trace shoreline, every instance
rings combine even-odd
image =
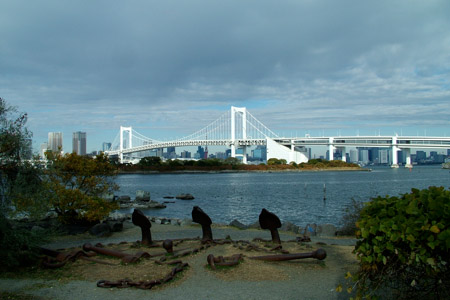
[[[348,172],[346,171],[355,172],[368,172],[372,171],[371,169],[354,167],[338,167],[336,168],[308,169],[281,169],[259,170],[202,170],[184,170],[166,171],[144,170],[135,170],[131,171],[121,170],[118,171],[118,175],[138,174],[143,175],[173,174],[202,174],[235,173],[287,173],[291,172],[295,173],[308,172]]]

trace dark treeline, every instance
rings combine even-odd
[[[361,169],[358,165],[336,160],[331,161],[320,159],[313,159],[306,163],[302,163],[298,164],[294,162],[288,163],[283,159],[272,158],[268,160],[267,164],[263,163],[256,165],[250,165],[242,164],[239,159],[230,157],[224,160],[215,158],[196,160],[174,160],[162,161],[160,157],[146,157],[141,159],[139,163],[135,165],[127,164],[118,164],[119,170],[125,172],[145,171],[166,172],[189,171],[224,171],[228,170],[241,171],[250,171],[303,170],[336,169],[342,168],[349,169]]]

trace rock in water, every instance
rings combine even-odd
[[[230,225],[228,226],[232,226],[235,227],[239,229],[247,229],[248,227],[248,226],[242,223],[235,219],[236,220],[234,220],[228,224]]]
[[[196,199],[190,194],[180,194],[176,196],[176,199],[185,200],[191,200]]]
[[[138,201],[150,201],[150,192],[145,191],[141,190],[137,190],[136,192],[136,196],[135,200]]]

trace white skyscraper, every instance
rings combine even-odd
[[[72,152],[77,154],[80,155],[86,155],[86,132],[82,132],[78,131],[80,132],[74,132],[73,135],[72,146],[73,144],[72,151]]]
[[[48,135],[48,150],[50,150],[55,153],[59,151],[62,152],[63,150],[63,133],[61,132],[49,132]]]

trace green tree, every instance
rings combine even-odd
[[[284,159],[270,158],[267,162],[268,165],[282,165],[287,164],[287,161]]]
[[[156,156],[157,157],[145,157],[140,160],[138,165],[140,166],[149,167],[158,167],[162,165],[162,161],[161,158]]]
[[[229,157],[224,160],[224,164],[229,165],[235,166],[236,165],[240,165],[242,164],[240,160],[237,158],[233,157]]]
[[[29,158],[31,151],[31,134],[26,127],[27,117],[27,113],[18,113],[16,108],[9,105],[7,103],[4,99],[0,98],[0,204],[5,205],[11,204],[12,193],[18,179],[23,172],[27,170],[28,165],[24,165],[24,159]]]
[[[111,211],[118,208],[117,203],[109,202],[101,197],[118,189],[117,185],[113,181],[117,169],[112,165],[104,154],[100,154],[95,158],[91,158],[87,156],[81,156],[74,153],[62,155],[51,153],[47,153],[48,165],[45,171],[44,183],[45,187],[48,192],[48,201],[50,205],[56,212],[62,221],[66,223],[73,223],[96,222],[107,216]]]
[[[0,256],[2,259],[0,266],[0,270],[8,270],[20,266],[28,266],[37,262],[39,255],[38,246],[47,240],[47,232],[39,231],[31,231],[24,228],[19,228],[14,220],[9,219],[9,206],[25,199],[30,202],[34,199],[38,199],[42,185],[41,186],[40,168],[27,161],[31,155],[31,134],[26,127],[27,113],[18,113],[16,108],[8,105],[6,101],[0,98],[0,246]]]

